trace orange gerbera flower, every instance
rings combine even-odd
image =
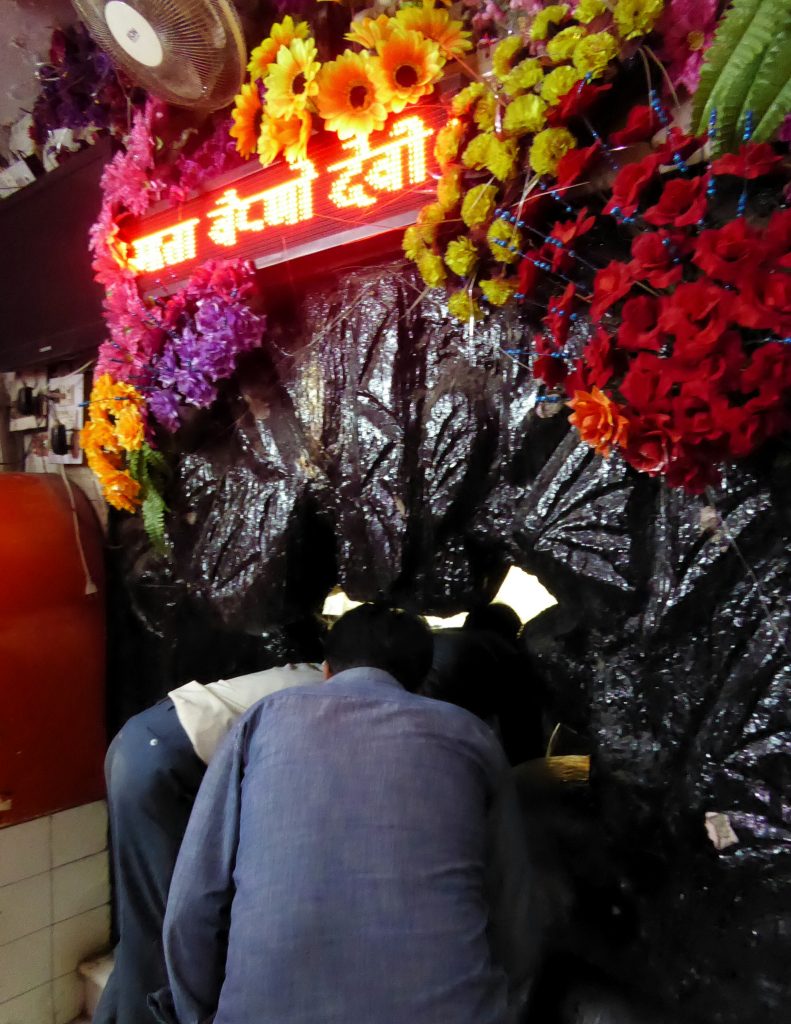
[[[319,114],[325,120],[327,129],[336,132],[341,139],[348,139],[354,136],[366,135],[383,128],[387,117],[388,111],[381,95],[380,88],[374,74],[373,59],[368,55],[347,50],[337,60],[323,64],[318,77],[319,90],[316,101]]]
[[[261,164],[266,167],[273,162],[281,151],[291,165],[305,160],[307,156],[307,148],[312,126],[312,117],[308,112],[303,110],[288,118],[278,119],[265,114],[262,119],[260,136],[258,142],[258,153]]]
[[[230,130],[230,136],[236,140],[236,149],[243,157],[248,158],[256,151],[262,113],[262,102],[257,82],[242,84],[241,91],[235,98],[235,105],[232,111],[232,118],[234,123]]]
[[[420,32],[423,36],[437,42],[444,59],[448,57],[456,57],[471,49],[470,32],[464,29],[463,22],[454,20],[446,9],[436,9],[434,0],[424,0],[422,7],[413,6],[401,8],[395,16],[397,23],[406,29]]]
[[[391,36],[395,25],[395,20],[383,14],[374,19],[368,17],[352,22],[351,31],[344,36],[349,41],[359,44],[365,49],[374,50]]]
[[[606,458],[610,456],[613,446],[625,446],[628,439],[628,420],[620,413],[620,407],[598,388],[594,386],[590,392],[577,390],[569,404],[574,411],[568,420],[578,431],[582,440]]]
[[[378,56],[373,59],[373,70],[381,94],[389,109],[396,113],[400,112],[408,105],[414,103],[429,92],[441,76],[444,60],[435,42],[412,30],[399,29],[378,48]]]
[[[282,22],[273,25],[269,35],[261,44],[252,51],[247,70],[253,80],[262,79],[270,65],[274,62],[281,46],[289,46],[294,39],[308,39],[310,32],[309,24],[305,20],[296,24],[291,16],[286,16]]]
[[[281,47],[278,53],[276,62],[270,65],[265,77],[267,112],[278,118],[289,118],[306,110],[309,99],[317,94],[318,86],[315,80],[321,66],[315,59],[317,52],[313,39],[294,39],[288,47]]]

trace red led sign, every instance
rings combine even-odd
[[[251,259],[263,266],[370,236],[411,223],[417,210],[433,195],[436,173],[433,136],[446,117],[441,107],[424,108],[392,119],[381,133],[343,143],[328,140],[310,148],[308,161],[292,167],[283,164],[249,171],[209,193],[194,198],[177,209],[167,207],[151,213],[126,233],[128,265],[150,286],[176,281],[206,259],[228,257]]]

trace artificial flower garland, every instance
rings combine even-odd
[[[282,155],[292,165],[306,159],[313,126],[317,123],[345,140],[382,130],[390,113],[398,113],[430,94],[442,77],[447,62],[471,49],[470,32],[433,0],[423,0],[419,6],[399,5],[392,16],[365,17],[353,23],[346,39],[353,45],[333,60],[319,63],[316,44],[307,21],[296,21],[289,15],[272,27],[269,35],[251,54],[248,69],[250,77],[235,100],[231,133],[240,154],[247,159],[256,154],[265,167]]]

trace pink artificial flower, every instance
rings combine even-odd
[[[664,61],[670,78],[675,86],[682,86],[691,94],[696,91],[705,52],[712,40],[717,23],[717,0],[667,0],[662,17],[657,25],[657,32],[663,41],[657,55]]]

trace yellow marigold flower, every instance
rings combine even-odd
[[[540,41],[546,39],[552,26],[563,21],[565,17],[569,14],[570,8],[568,4],[555,4],[547,7],[537,13],[531,25],[530,32],[530,38],[534,41]]]
[[[119,445],[127,451],[136,451],[142,447],[144,439],[144,423],[139,409],[133,404],[125,404],[116,417],[116,432]]]
[[[457,117],[462,116],[469,112],[476,100],[489,91],[484,83],[474,82],[467,86],[454,96],[451,102],[451,111]]]
[[[436,226],[444,220],[445,216],[445,211],[442,205],[438,202],[433,202],[422,207],[418,212],[416,222],[417,226]]]
[[[503,87],[506,95],[513,96],[520,92],[530,89],[539,84],[544,76],[544,72],[538,59],[528,58],[517,65],[503,81]]]
[[[519,260],[522,240],[520,231],[513,225],[498,217],[491,224],[487,233],[487,239],[491,253],[496,261],[504,263],[513,263]]]
[[[622,38],[628,40],[648,34],[662,13],[664,6],[664,0],[617,0],[613,14],[615,25]]]
[[[483,184],[471,188],[466,194],[463,200],[461,214],[463,222],[469,227],[473,228],[488,222],[492,216],[496,205],[497,187],[490,184]]]
[[[518,136],[531,132],[536,132],[543,128],[545,121],[546,102],[537,95],[531,93],[516,98],[508,104],[505,115],[503,125],[506,132]]]
[[[467,276],[478,262],[478,253],[476,248],[467,236],[462,236],[448,243],[445,255],[445,262],[452,272],[461,277]]]
[[[413,225],[406,228],[403,238],[402,245],[403,250],[408,259],[416,262],[419,255],[424,251],[425,247],[421,234],[417,227]]]
[[[312,121],[311,115],[306,111],[302,111],[289,118],[273,118],[266,114],[262,117],[258,146],[259,160],[264,167],[270,165],[282,151],[289,164],[298,164],[306,159],[308,142],[311,133]]]
[[[319,114],[325,121],[328,129],[337,133],[341,139],[367,135],[384,127],[388,112],[372,68],[372,57],[347,50],[339,58],[323,65],[317,79],[319,87],[316,103]]]
[[[240,155],[246,158],[250,157],[256,150],[261,119],[263,109],[257,82],[250,82],[242,85],[240,93],[235,97],[235,103],[232,113],[233,124],[229,132],[230,136],[236,140],[236,148]]]
[[[516,141],[512,139],[500,139],[489,131],[478,135],[470,142],[463,153],[462,160],[465,166],[479,170],[486,169],[500,181],[505,181],[513,175],[516,166],[517,146]]]
[[[602,0],[580,0],[575,10],[574,15],[578,22],[584,24],[588,24],[596,18],[605,13],[609,10],[608,5]]]
[[[582,75],[589,74],[593,77],[598,77],[609,65],[612,60],[618,55],[620,47],[616,39],[610,34],[606,32],[599,32],[587,36],[578,43],[573,55],[573,61],[574,65]]]
[[[487,93],[477,102],[473,116],[475,123],[480,130],[484,131],[493,129],[495,125],[495,121],[497,106],[497,100],[493,93]]]
[[[308,23],[303,21],[296,24],[291,16],[286,16],[281,22],[273,25],[269,35],[261,44],[252,51],[247,70],[253,80],[262,79],[270,64],[274,61],[281,46],[289,46],[295,38],[306,39],[310,36],[310,29]]]
[[[267,114],[277,118],[289,118],[305,110],[310,98],[316,95],[318,88],[316,78],[321,66],[316,60],[317,50],[313,40],[294,39],[288,47],[281,47],[274,63],[270,65],[265,76]]]
[[[425,283],[432,288],[441,286],[446,281],[446,276],[442,258],[437,254],[427,249],[419,253],[416,262],[418,270]]]
[[[366,17],[352,22],[351,31],[344,37],[350,41],[356,43],[368,50],[374,50],[391,36],[396,24],[395,20],[383,14],[375,18]]]
[[[533,141],[529,155],[529,161],[535,173],[541,175],[554,175],[559,161],[567,152],[576,147],[577,142],[573,134],[565,128],[549,128],[538,134]]]
[[[437,195],[439,204],[446,212],[453,209],[461,202],[461,186],[463,170],[459,165],[450,165],[444,171],[437,184]]]
[[[506,304],[516,291],[516,286],[514,282],[501,278],[485,280],[479,282],[481,290],[491,304],[495,306],[502,306]]]
[[[583,76],[579,71],[569,65],[562,65],[552,70],[545,78],[541,90],[541,95],[551,107],[561,100],[572,88],[576,88],[578,83]]]
[[[427,38],[436,42],[444,58],[459,56],[472,48],[469,31],[465,30],[463,22],[452,19],[448,11],[436,8],[433,0],[424,0],[423,6],[402,6],[395,15],[396,22],[408,30],[417,31]]]
[[[441,76],[443,60],[436,42],[424,38],[419,32],[399,29],[378,47],[377,56],[372,59],[371,70],[383,101],[391,111],[398,113],[430,92]]]
[[[514,69],[514,58],[526,48],[520,35],[511,35],[502,40],[494,49],[492,57],[492,68],[494,74],[502,83]]]
[[[463,323],[467,323],[471,319],[478,320],[482,318],[483,314],[481,309],[477,302],[472,298],[466,290],[462,290],[454,293],[448,298],[448,311],[455,318]]]
[[[552,60],[559,63],[571,58],[578,43],[586,34],[586,30],[579,25],[573,25],[557,33],[547,44],[547,53]]]
[[[435,158],[442,169],[458,156],[459,147],[465,131],[465,127],[457,118],[453,118],[437,132],[434,151]]]

